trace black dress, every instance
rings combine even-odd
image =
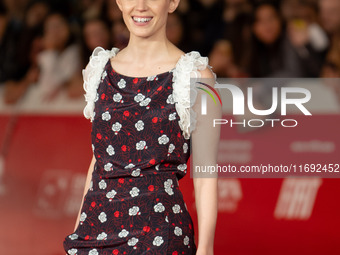
[[[179,118],[172,95],[173,87],[173,70],[150,77],[137,78],[125,76],[114,71],[109,59],[102,73],[100,82],[98,86],[92,125],[92,146],[96,161],[89,190],[85,196],[78,228],[66,237],[63,244],[66,252],[71,255],[78,254],[100,255],[117,254],[172,254],[195,254],[197,249],[194,240],[194,232],[192,219],[188,211],[178,184],[178,180],[185,176],[187,171],[186,163],[190,154],[190,140],[184,138],[178,122]]]

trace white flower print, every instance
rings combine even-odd
[[[158,246],[160,246],[164,241],[162,237],[163,236],[156,236],[153,241],[153,245]]]
[[[147,149],[146,142],[145,141],[141,141],[137,143],[136,144],[136,149],[139,150]]]
[[[154,206],[154,211],[157,212],[162,212],[166,209],[165,208],[163,204],[159,202],[159,203]]]
[[[167,101],[166,99],[167,104],[174,104],[175,102],[172,94],[170,94],[167,99]]]
[[[125,229],[122,229],[121,232],[118,233],[118,235],[121,239],[122,238],[126,237],[129,233],[130,232]]]
[[[130,192],[131,197],[134,197],[138,196],[140,191],[137,187],[133,187],[131,191]]]
[[[128,169],[133,169],[131,168],[135,167],[135,165],[131,163],[123,168]]]
[[[124,101],[122,99],[122,95],[119,93],[117,93],[113,95],[113,99],[115,102],[119,102],[123,103]]]
[[[109,121],[111,118],[111,116],[109,112],[107,111],[103,113],[102,116],[102,120],[107,121]]]
[[[107,153],[111,156],[115,154],[115,151],[112,145],[109,145],[106,150]]]
[[[142,106],[148,106],[151,101],[151,99],[149,98],[144,99],[143,101],[141,101],[139,105]]]
[[[87,218],[87,214],[84,212],[83,212],[80,217],[80,222],[81,226],[86,219]]]
[[[130,216],[134,216],[138,214],[139,215],[140,215],[139,208],[138,206],[133,206],[133,207],[129,209],[129,214]]]
[[[74,233],[75,234],[69,235],[69,237],[71,240],[75,240],[78,239],[78,235]]]
[[[185,171],[187,169],[187,165],[184,163],[185,164],[181,164],[177,166],[177,169],[181,171]]]
[[[153,75],[155,76],[151,76],[147,77],[147,81],[151,81],[158,80],[158,79],[157,75]]]
[[[128,240],[128,244],[129,246],[133,246],[138,242],[138,238],[133,237]]]
[[[77,249],[73,248],[71,249],[69,249],[68,252],[69,255],[76,255],[78,251]]]
[[[175,112],[171,114],[169,114],[169,120],[171,121],[176,119],[176,112]]]
[[[107,234],[104,232],[103,232],[97,236],[97,240],[106,240],[107,238]]]
[[[166,189],[165,188],[165,192],[169,194],[170,196],[174,194],[174,191],[170,188]]]
[[[105,180],[101,180],[98,184],[100,189],[106,189],[107,188],[107,184],[106,184]]]
[[[97,250],[98,249],[93,249],[91,250],[90,250],[88,255],[98,255],[99,254]]]
[[[139,103],[140,102],[144,100],[145,96],[143,94],[139,93],[134,97],[134,100]]]
[[[184,245],[188,245],[189,243],[189,237],[187,236],[185,236],[183,240]]]
[[[174,144],[170,144],[169,147],[168,152],[168,156],[170,154],[174,151],[175,147],[175,145]]]
[[[118,83],[119,88],[122,89],[126,87],[126,81],[123,79],[121,79]]]
[[[112,163],[108,163],[104,166],[104,170],[108,172],[113,170],[112,167],[113,166]]]
[[[168,217],[167,215],[165,218],[166,223],[167,222],[169,222]]]
[[[92,143],[91,147],[92,145],[92,151],[94,152],[95,151],[95,147]]]
[[[122,126],[119,122],[116,122],[116,123],[112,125],[112,129],[115,133],[117,135],[120,130],[121,130]]]
[[[89,190],[92,191],[93,191],[93,183],[92,179],[89,186]]]
[[[132,171],[131,175],[135,177],[138,177],[140,175],[140,171],[141,171],[138,167],[138,169]]]
[[[111,202],[117,193],[115,190],[112,190],[106,194],[106,196],[109,200]]]
[[[183,144],[183,149],[184,153],[187,153],[188,151],[188,144],[186,143]]]
[[[99,94],[97,92],[96,95],[95,102],[97,102],[99,98]]]
[[[163,134],[162,136],[158,138],[159,145],[160,144],[167,144],[169,141],[169,137],[168,139],[167,135]]]
[[[180,227],[176,226],[174,230],[175,235],[179,236],[182,235],[182,229]]]
[[[135,126],[138,132],[139,131],[144,130],[144,122],[141,120],[139,120],[135,125]]]
[[[105,212],[101,212],[99,216],[98,215],[98,219],[102,222],[100,223],[103,223],[107,221],[107,216]]]
[[[106,78],[107,74],[107,72],[105,71],[102,73],[101,80],[102,81]]]
[[[168,180],[164,182],[164,186],[165,190],[169,195],[173,195],[174,193],[172,187],[173,187],[173,183],[172,179],[168,179]]]
[[[181,212],[181,210],[180,205],[176,204],[172,207],[173,212],[176,214]]]
[[[164,182],[164,187],[167,188],[172,188],[173,186],[173,180],[171,179],[166,179],[168,180]]]
[[[160,164],[159,164],[155,166],[155,168],[158,172],[159,170],[159,168]]]

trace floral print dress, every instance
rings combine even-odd
[[[183,254],[196,254],[196,248],[192,218],[188,212],[180,190],[178,180],[184,177],[187,172],[187,163],[190,153],[190,139],[186,139],[182,134],[182,130],[179,124],[180,117],[175,106],[173,86],[174,75],[179,64],[173,70],[150,77],[133,77],[125,76],[114,71],[109,60],[119,51],[115,48],[110,51],[98,50],[107,54],[101,56],[98,63],[102,63],[102,70],[99,64],[93,69],[97,71],[88,77],[84,73],[84,80],[89,79],[92,90],[87,89],[87,101],[91,111],[92,129],[91,133],[93,153],[96,159],[90,187],[85,196],[78,227],[74,232],[65,237],[63,244],[66,253],[71,255],[146,254],[176,255]],[[97,85],[93,82],[97,79]]]

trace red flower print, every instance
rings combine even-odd
[[[150,231],[150,227],[148,226],[144,226],[143,229],[143,231],[148,232]]]

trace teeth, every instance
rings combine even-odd
[[[150,21],[152,18],[145,18],[133,17],[134,21],[141,23],[145,23]]]

